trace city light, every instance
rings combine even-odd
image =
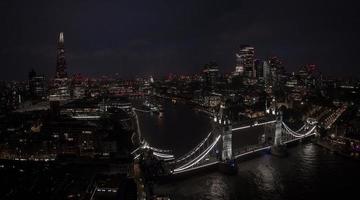
[[[351,3],[303,1],[299,3],[283,1],[245,3],[241,1],[140,1],[132,2],[122,1],[44,2],[18,0],[1,4],[2,31],[0,89],[0,199],[78,199],[87,200],[116,199],[144,200],[197,199],[311,199],[315,197],[358,196],[358,183],[360,173],[356,161],[360,160],[360,80],[356,57],[358,53],[358,10]]]

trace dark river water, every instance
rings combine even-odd
[[[156,186],[155,191],[159,194],[167,195],[174,199],[242,199],[246,200],[253,199],[287,199],[291,200],[298,199],[360,199],[360,162],[341,157],[311,143],[305,143],[288,148],[289,154],[286,158],[275,157],[267,154],[245,161],[240,162],[238,168],[238,174],[231,176],[216,172],[192,176],[173,182]],[[165,103],[164,108],[164,117],[160,119],[157,115],[139,114],[143,137],[154,147],[173,150],[174,155],[179,156],[187,152],[206,136],[211,128],[208,116],[194,111],[186,105]],[[259,130],[253,130],[254,132],[237,133],[236,139],[242,144],[252,144],[257,142]]]
[[[177,157],[186,153],[203,139],[212,130],[209,117],[201,112],[196,112],[186,105],[178,103],[174,104],[167,102],[163,102],[164,112],[163,118],[156,114],[144,113],[138,112],[139,121],[143,138],[153,147],[172,150]]]

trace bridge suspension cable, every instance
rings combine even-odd
[[[295,137],[301,137],[304,135],[302,134],[301,134],[296,131],[294,131],[287,126],[283,121],[282,124],[285,130],[286,131],[291,135],[293,135]]]
[[[145,113],[148,113],[152,111],[150,111],[141,109],[135,108],[134,109],[134,110]]]
[[[178,159],[177,159],[173,162],[177,163],[187,159],[188,158],[197,152],[206,142],[210,137],[212,134],[214,130],[213,128],[212,132],[211,130],[208,135],[195,147],[187,154],[184,155]]]
[[[288,134],[292,135],[292,136],[297,138],[304,137],[310,134],[312,134],[316,127],[317,126],[314,126],[308,131],[302,134],[300,134],[292,130],[284,123],[282,123],[282,124],[287,132]]]
[[[153,147],[151,147],[145,140],[145,142],[142,148],[144,149],[145,148],[150,149],[155,152],[165,153],[169,153],[172,151],[170,150],[166,150]]]
[[[137,148],[130,153],[134,155],[135,159],[138,158],[141,153],[139,154],[135,154],[141,149],[149,149],[153,151],[153,155],[158,157],[166,161],[174,160],[174,155],[170,154],[171,150],[166,150],[160,149],[153,147],[151,147],[145,140],[142,141],[142,145]]]
[[[303,130],[306,126],[308,124],[305,123],[304,125],[294,132],[299,132]]]
[[[185,170],[193,166],[202,160],[215,146],[221,137],[221,135],[218,135],[212,144],[203,152],[194,159],[187,163],[175,169],[174,168],[174,172],[178,172],[184,170]]]
[[[166,161],[171,160],[175,159],[174,158],[174,156],[170,154],[162,154],[164,153],[153,152],[153,155],[158,157],[161,158]]]
[[[242,126],[242,127],[233,128],[232,131],[235,131],[245,129],[256,126],[260,126],[268,124],[274,123],[277,121],[275,120],[270,120],[272,121],[261,122],[263,123],[258,123],[251,125]]]

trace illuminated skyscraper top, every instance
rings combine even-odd
[[[66,64],[64,48],[64,35],[62,31],[59,36],[58,46],[57,51],[57,56],[56,73],[56,78],[65,78],[67,77],[66,68]]]
[[[63,45],[64,41],[64,35],[62,31],[59,36],[59,43],[62,43]]]

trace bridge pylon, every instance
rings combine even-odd
[[[282,144],[281,138],[282,132],[282,113],[280,112],[277,117],[276,120],[275,129],[274,146],[281,146]]]
[[[222,155],[221,157],[222,161],[231,160],[233,159],[232,150],[232,126],[230,120],[228,120],[225,118],[221,123],[222,133],[221,131],[222,137]]]
[[[271,147],[271,154],[277,156],[285,156],[286,154],[286,148],[282,142],[282,112],[280,111],[277,115],[275,127],[275,131],[274,142],[272,146]]]
[[[236,174],[237,172],[237,164],[232,152],[232,127],[230,119],[229,121],[226,117],[222,119],[221,128],[222,147],[221,162],[219,166],[220,170],[221,171],[226,174]]]
[[[215,118],[214,122],[218,122],[219,127],[221,132],[222,145],[221,156],[221,161],[231,160],[233,159],[232,152],[232,126],[230,121],[225,113],[227,113],[225,111],[226,107],[224,103],[221,103],[217,118]]]

